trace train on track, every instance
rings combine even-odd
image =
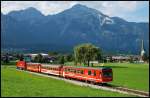
[[[43,64],[39,63],[32,63],[24,61],[18,61],[16,64],[17,69],[25,70],[34,72],[48,74],[70,79],[74,79],[87,82],[94,83],[94,84],[103,83],[111,82],[113,79],[113,73],[111,68],[107,67],[102,67],[98,68],[88,67],[70,66],[56,65]]]

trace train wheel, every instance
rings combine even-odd
[[[86,83],[89,83],[87,82],[89,81],[85,80]]]
[[[91,84],[95,85],[95,82],[93,81],[91,81]]]
[[[93,84],[93,81],[90,81],[90,84]]]
[[[106,83],[100,83],[101,86],[106,86],[108,84]]]

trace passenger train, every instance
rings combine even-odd
[[[104,83],[111,82],[113,79],[113,73],[111,68],[107,67],[102,67],[98,68],[88,67],[70,66],[60,65],[53,65],[37,63],[32,63],[24,61],[18,61],[16,64],[17,69],[19,69],[35,72],[39,73],[43,73],[51,75],[53,75],[65,78],[78,80],[88,82],[95,83],[93,84]]]

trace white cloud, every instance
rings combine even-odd
[[[29,7],[34,7],[36,8],[44,14],[46,15],[59,13],[60,12],[64,10],[69,8],[78,3],[85,5],[92,8],[96,9],[109,16],[118,16],[124,18],[126,18],[129,12],[130,13],[135,12],[136,10],[142,6],[143,6],[143,1],[1,1],[1,9],[2,13],[7,14],[9,12],[13,10],[18,10],[25,9]],[[145,0],[144,4],[146,2]],[[147,2],[148,4],[148,1]]]
[[[55,14],[69,8],[77,3],[76,1],[71,2],[69,1],[2,1],[1,4],[2,5],[1,8],[2,13],[6,14],[10,12],[11,11],[16,10],[20,10],[25,9],[29,7],[34,7],[39,10],[44,14],[46,15],[51,14]]]
[[[128,11],[132,11],[136,10],[137,5],[137,1],[118,1],[118,4],[116,4],[120,7],[118,8],[122,8],[122,10]]]

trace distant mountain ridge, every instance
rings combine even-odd
[[[102,50],[107,51],[122,52],[139,53],[140,49],[140,44],[141,39],[144,39],[145,50],[149,51],[149,23],[141,23],[129,22],[125,20],[118,17],[112,17],[105,15],[97,10],[88,7],[83,5],[79,4],[75,5],[71,8],[57,14],[53,15],[49,15],[45,16],[39,11],[34,8],[29,8],[24,10],[18,11],[13,11],[9,13],[6,15],[1,14],[1,30],[2,40],[1,45],[3,48],[12,47],[25,48],[32,49],[47,50],[71,51],[73,46],[74,46],[81,43],[92,43],[102,48]]]

